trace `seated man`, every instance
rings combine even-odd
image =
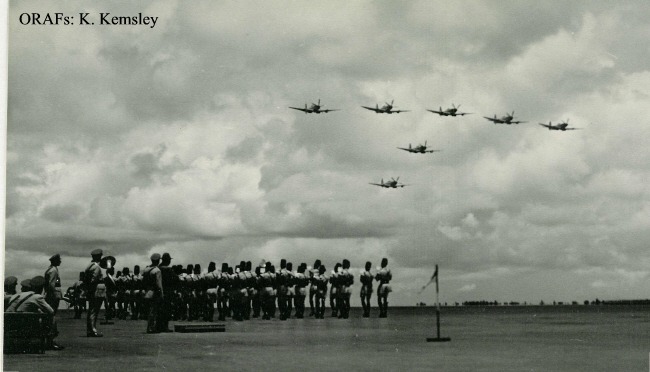
[[[17,278],[13,276],[8,276],[10,277],[5,278],[4,285],[4,308],[7,308],[8,303],[12,296],[16,294],[16,287],[18,283]]]
[[[54,311],[51,306],[47,304],[44,297],[39,293],[42,293],[46,282],[43,276],[35,276],[30,283],[31,289],[12,296],[6,309],[4,310],[7,312],[20,312],[43,313],[54,315]],[[53,341],[55,334],[50,334],[48,337],[49,348],[53,350],[61,350],[64,348]],[[26,289],[26,288],[23,284],[23,288]]]

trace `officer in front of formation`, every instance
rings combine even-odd
[[[174,332],[169,327],[169,322],[171,318],[172,314],[173,303],[172,302],[173,298],[172,294],[175,287],[177,278],[171,266],[171,262],[172,258],[169,253],[163,253],[161,262],[159,266],[161,273],[162,288],[167,292],[167,296],[162,296],[162,301],[160,310],[159,323],[157,328],[159,332]]]
[[[105,285],[103,281],[104,276],[100,264],[103,253],[102,249],[97,249],[91,252],[92,261],[86,268],[84,272],[84,277],[87,290],[87,296],[89,304],[87,314],[87,337],[103,337],[102,333],[98,332],[96,326],[99,313],[102,304],[105,298]]]
[[[51,338],[52,339],[58,335],[58,330],[56,318],[61,298],[62,300],[61,283],[58,268],[62,262],[61,257],[58,253],[49,258],[51,264],[46,271],[44,277],[46,283],[45,286],[45,299],[48,304],[54,310],[51,332],[52,333]],[[60,346],[53,344],[50,348],[57,350]]]
[[[45,278],[41,276],[37,276],[32,279],[21,282],[22,288],[22,293],[13,295],[9,301],[8,305],[5,309],[6,312],[26,312],[50,314],[54,316],[54,310],[40,293],[42,293],[46,284]],[[53,332],[48,332],[48,348],[52,350],[61,350],[65,348],[53,341],[56,336]],[[54,324],[50,324],[50,329],[53,329]]]
[[[160,318],[161,306],[164,296],[162,280],[162,272],[158,266],[162,255],[155,253],[150,256],[151,261],[151,265],[147,266],[143,271],[143,284],[145,292],[145,296],[144,296],[149,312],[147,326],[147,333],[160,333]]]

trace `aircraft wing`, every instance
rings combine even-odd
[[[454,115],[458,116],[462,116],[472,114],[474,113],[457,113]]]
[[[527,123],[527,121],[512,121],[507,124],[514,124]]]
[[[396,110],[392,111],[391,109],[390,113],[399,113],[404,112],[408,112],[411,110]]]
[[[427,111],[431,111],[430,112],[438,114],[442,116],[447,116],[447,114],[441,111],[431,110],[427,109]]]
[[[340,111],[340,109],[326,109],[324,110],[320,110],[321,113],[326,113],[334,111]]]
[[[400,149],[413,153],[411,152],[416,152],[412,149],[406,148],[402,148],[398,147],[398,149]]]
[[[541,123],[537,123],[540,125],[547,128],[553,130],[551,129],[555,129],[552,125],[548,124]]]
[[[376,108],[364,106],[360,106],[362,107],[369,110],[373,111],[377,113],[384,112],[381,110]]]
[[[505,122],[499,119],[488,117],[483,117],[486,118],[487,120],[500,124]]]
[[[584,128],[582,128],[566,128],[563,130],[580,130]]]
[[[306,113],[312,113],[312,110],[307,109],[303,108],[289,107],[290,108],[296,110],[302,111]]]
[[[378,186],[383,187],[387,187],[386,185],[374,183],[369,183],[369,184]]]
[[[428,153],[441,152],[441,150],[427,150],[424,152]]]

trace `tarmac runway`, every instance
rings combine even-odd
[[[650,344],[650,307],[620,307],[604,311],[583,306],[556,310],[551,305],[540,309],[456,308],[442,309],[442,336],[452,337],[449,343],[427,343],[425,338],[435,336],[435,308],[391,308],[388,319],[378,319],[375,308],[372,318],[361,318],[361,309],[352,309],[350,319],[302,319],[236,322],[229,319],[225,322],[226,331],[222,333],[183,333],[145,334],[146,321],[115,320],[113,325],[99,325],[104,338],[86,338],[85,333],[85,319],[73,320],[71,311],[62,311],[59,320],[60,337],[56,340],[67,348],[62,351],[48,351],[43,355],[4,355],[4,371],[160,371],[213,370],[268,371],[431,371],[648,371]]]

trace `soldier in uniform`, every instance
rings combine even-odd
[[[267,320],[271,320],[271,311],[274,305],[274,295],[273,282],[271,274],[271,268],[272,266],[270,262],[266,262],[264,272],[260,274],[261,298],[261,303],[263,314],[262,319]]]
[[[16,294],[16,289],[18,282],[17,278],[13,276],[8,276],[10,277],[5,278],[4,285],[4,308],[6,309],[9,301],[12,296]]]
[[[290,319],[291,317],[293,302],[295,295],[295,283],[294,278],[295,276],[291,269],[293,269],[292,262],[288,262],[286,268],[286,274],[285,272],[286,278],[287,294],[286,309],[286,313],[285,318]]]
[[[118,294],[122,294],[118,296],[118,306],[121,312],[118,316],[119,319],[126,320],[129,315],[129,306],[131,302],[132,292],[132,276],[128,267],[124,267],[119,282],[117,283],[118,287]]]
[[[327,294],[327,284],[329,279],[325,273],[326,269],[324,265],[319,265],[319,274],[315,278],[317,288],[316,295],[316,309],[315,318],[320,319],[324,319],[325,305],[325,301]]]
[[[282,258],[280,262],[280,269],[277,276],[277,299],[279,311],[280,312],[279,316],[280,320],[286,320],[287,307],[288,297],[288,272],[286,268],[286,259]]]
[[[309,284],[309,279],[305,275],[306,263],[301,263],[298,268],[294,278],[295,285],[294,289],[295,295],[294,297],[295,315],[297,319],[301,319],[304,317],[305,305],[305,299],[307,294],[307,290],[306,288]]]
[[[208,266],[207,273],[203,274],[202,277],[203,285],[205,289],[206,303],[206,307],[204,316],[204,320],[207,321],[212,322],[214,318],[214,305],[216,301],[217,297],[217,293],[216,262],[210,262]]]
[[[41,294],[46,286],[46,281],[44,277],[40,276],[36,276],[29,281],[30,290],[24,291],[19,294],[14,294],[10,299],[8,305],[5,309],[6,312],[26,312],[51,314],[54,318],[55,310],[49,305],[47,300]],[[54,340],[58,333],[50,332],[49,331],[47,340],[49,350],[61,350],[65,348],[57,344]],[[55,324],[50,324],[50,329],[54,329]]]
[[[253,293],[251,297],[251,303],[253,315],[251,316],[254,318],[259,318],[262,307],[262,303],[261,300],[262,292],[264,289],[261,285],[261,267],[257,266],[255,269],[253,288]]]
[[[131,284],[132,282],[131,311],[131,320],[135,320],[142,319],[144,310],[143,300],[144,292],[142,286],[142,276],[140,272],[140,266],[135,264]]]
[[[161,273],[162,286],[166,296],[162,296],[158,328],[158,332],[173,332],[169,328],[169,322],[172,316],[173,306],[173,294],[176,281],[176,277],[171,266],[170,267],[172,258],[169,253],[163,253],[161,262],[159,266]]]
[[[316,279],[319,275],[319,268],[321,264],[320,259],[316,259],[313,267],[309,272],[309,279],[311,283],[309,290],[309,296],[310,312],[309,316],[314,316],[315,312],[314,302],[314,298],[317,294],[318,290],[316,283],[317,279]]]
[[[381,262],[381,267],[375,276],[375,280],[379,281],[379,285],[377,290],[378,302],[378,306],[380,310],[379,318],[387,318],[388,301],[387,303],[388,294],[392,291],[391,287],[389,283],[392,278],[391,270],[387,266],[388,262],[387,258],[383,258]]]
[[[243,320],[241,316],[241,289],[242,283],[239,277],[240,270],[241,270],[239,265],[236,265],[233,272],[232,268],[229,268],[229,276],[231,285],[230,290],[230,307],[232,311],[232,316],[233,320],[239,321]]]
[[[341,265],[340,263],[336,263],[334,268],[330,275],[330,299],[331,317],[337,317],[339,313],[339,300],[341,284],[340,283],[340,271]]]
[[[244,273],[246,278],[245,284],[247,293],[246,300],[244,304],[244,308],[243,317],[244,320],[249,320],[251,315],[251,310],[253,298],[257,296],[256,283],[256,274],[250,270],[252,270],[252,262],[248,260],[245,264],[245,269]]]
[[[87,294],[87,290],[84,281],[84,273],[83,271],[79,273],[79,280],[74,283],[72,288],[74,293],[73,300],[73,307],[75,312],[74,319],[81,319],[81,315],[83,311],[86,311]]]
[[[228,296],[230,288],[230,282],[228,272],[229,268],[227,263],[223,262],[222,265],[221,271],[218,276],[218,288],[217,309],[219,313],[218,319],[221,321],[225,320],[230,311],[228,305]]]
[[[351,293],[352,292],[351,288],[354,283],[354,279],[353,275],[349,272],[350,266],[350,261],[346,259],[343,260],[341,275],[340,273],[339,278],[339,298],[338,302],[339,308],[339,318],[347,319],[349,316]]]
[[[363,317],[368,318],[370,313],[370,307],[371,309],[370,300],[372,295],[373,287],[373,281],[374,275],[370,272],[371,268],[371,262],[367,261],[365,265],[365,270],[361,272],[360,279],[362,286],[360,293],[361,301],[363,309]]]
[[[84,276],[85,282],[88,292],[87,294],[89,302],[89,306],[87,314],[87,337],[101,337],[104,335],[97,331],[96,325],[99,312],[105,296],[105,284],[102,282],[104,277],[100,265],[100,263],[103,253],[102,249],[97,249],[91,252],[92,261],[86,268],[84,272]]]
[[[111,261],[110,267],[106,266],[106,275],[104,279],[104,283],[106,287],[106,292],[104,304],[105,309],[104,318],[107,322],[113,319],[115,312],[115,305],[117,301],[117,290],[115,270],[113,266],[115,261]]]
[[[59,254],[56,254],[49,258],[50,265],[46,271],[44,277],[46,282],[44,296],[46,301],[54,311],[53,315],[52,326],[50,330],[52,334],[50,339],[52,339],[58,335],[58,329],[56,317],[58,310],[60,301],[62,298],[61,283],[58,268],[62,261]],[[51,349],[56,349],[56,345],[50,345]]]
[[[145,291],[145,299],[148,303],[149,312],[146,333],[159,333],[159,326],[161,302],[164,296],[162,281],[162,274],[160,268],[158,267],[161,257],[159,253],[153,253],[150,258],[152,263],[143,270],[143,283]]]

